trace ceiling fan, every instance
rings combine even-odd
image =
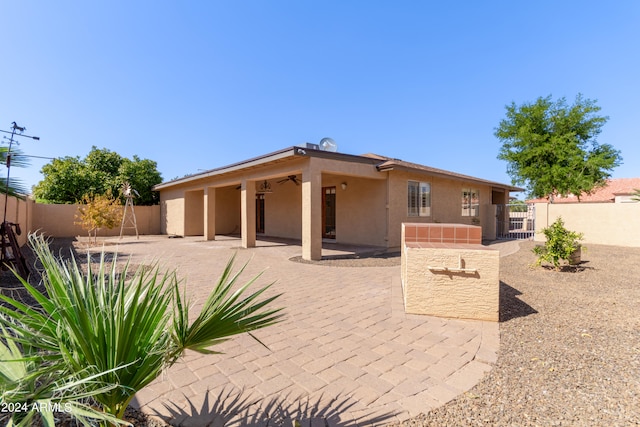
[[[278,184],[282,184],[288,181],[290,181],[294,182],[296,186],[300,185],[300,183],[296,175],[290,175],[286,178],[276,182],[278,182]]]

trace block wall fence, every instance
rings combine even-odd
[[[26,243],[28,233],[38,232],[50,237],[67,237],[86,236],[88,232],[74,222],[79,205],[73,204],[40,204],[30,199],[22,200],[10,196],[7,200],[7,222],[19,223],[22,233],[18,236],[18,240],[21,245]],[[153,206],[134,206],[139,235],[149,235],[160,234],[161,225],[160,205]],[[98,232],[99,237],[120,236],[120,226],[110,230],[104,229]],[[135,235],[135,229],[125,229],[123,235]],[[5,198],[0,196],[0,207],[4,213]]]
[[[536,216],[534,241],[544,241],[545,238],[541,231],[556,221],[558,217],[562,217],[565,226],[568,230],[584,233],[584,244],[599,244],[629,247],[640,247],[640,203],[535,203],[535,210]]]

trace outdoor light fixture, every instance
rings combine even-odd
[[[346,182],[342,182],[341,185],[342,190],[346,190],[347,188],[347,184]]]
[[[266,180],[264,180],[264,182],[259,185],[257,192],[262,193],[272,193],[272,188],[270,183]]]

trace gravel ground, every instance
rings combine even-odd
[[[395,426],[640,426],[640,276],[640,248],[624,248],[591,244],[583,253],[581,266],[557,271],[547,268],[530,268],[535,259],[531,251],[534,242],[521,242],[521,250],[501,259],[501,343],[497,363],[484,379],[470,391],[435,410]],[[319,261],[329,266],[397,265],[400,261],[396,253],[384,256]],[[131,416],[137,426],[158,426],[162,424],[146,420],[143,415],[132,411]],[[7,272],[2,272],[2,292],[20,292],[7,279]]]
[[[589,245],[579,268],[560,271],[542,268],[529,268],[535,259],[532,242],[522,242],[520,252],[501,259],[501,341],[497,364],[481,382],[468,392],[442,407],[401,424],[405,426],[632,426],[640,423],[640,248],[624,248],[609,246]]]

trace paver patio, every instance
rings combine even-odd
[[[290,258],[301,254],[301,246],[290,242],[258,241],[255,249],[241,249],[237,238],[218,236],[214,242],[197,237],[170,239],[165,236],[141,236],[140,240],[124,238],[117,247],[120,254],[130,256],[135,264],[160,260],[161,265],[176,269],[180,277],[184,278],[196,309],[200,306],[231,255],[237,253],[236,267],[250,259],[242,283],[260,272],[264,272],[256,285],[277,281],[270,292],[284,294],[275,303],[285,308],[286,319],[281,323],[254,333],[269,349],[247,335],[237,336],[217,347],[224,354],[208,355],[189,353],[159,379],[138,393],[133,403],[146,412],[172,418],[173,425],[273,425],[282,422],[291,425],[291,419],[308,420],[308,425],[380,425],[409,418],[443,404],[474,386],[495,362],[499,345],[498,323],[406,315],[403,309],[399,267],[340,267],[292,262]]]

